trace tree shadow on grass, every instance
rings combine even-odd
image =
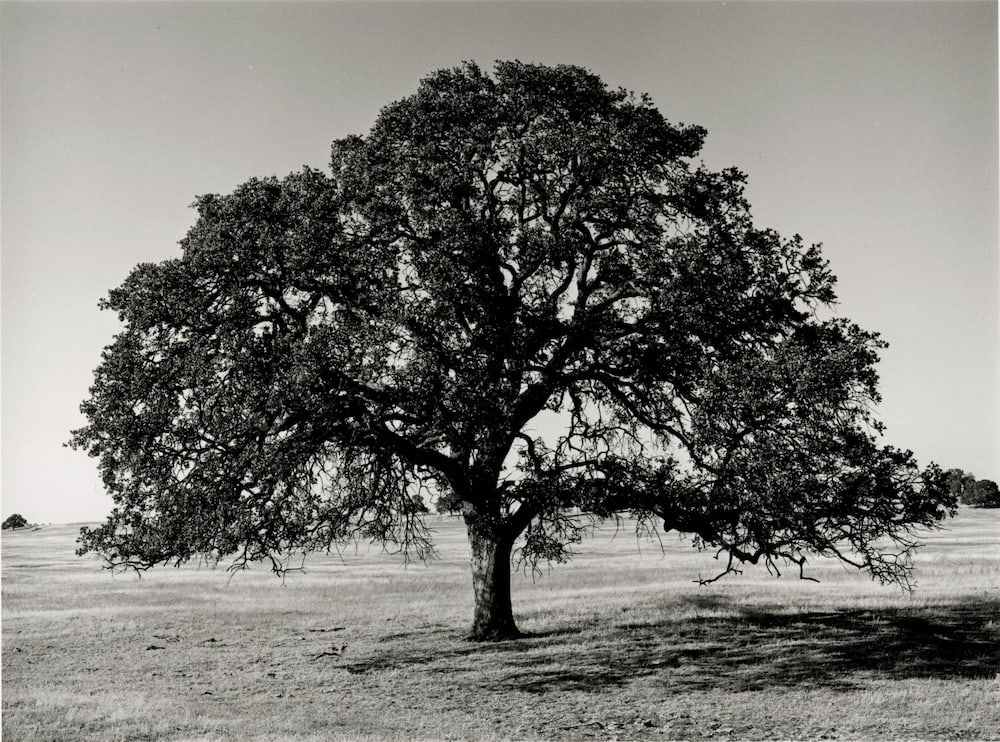
[[[712,601],[729,614],[619,625],[615,633],[620,640],[598,647],[592,652],[569,646],[563,667],[554,662],[544,672],[534,672],[526,662],[509,679],[510,687],[537,692],[566,689],[583,689],[624,684],[638,677],[654,679],[685,693],[694,690],[755,690],[808,686],[840,690],[856,689],[863,679],[992,678],[1000,671],[1000,601],[992,600],[922,609],[837,610],[826,612],[790,613],[729,604],[722,600]]]
[[[347,666],[349,673],[419,666],[426,672],[469,673],[467,681],[501,690],[538,693],[572,690],[595,691],[644,679],[670,693],[706,690],[749,691],[787,687],[850,690],[874,679],[993,678],[1000,670],[1000,600],[983,600],[925,608],[847,609],[822,612],[791,612],[739,605],[722,598],[698,598],[694,606],[710,615],[658,620],[628,623],[626,613],[618,623],[607,622],[586,629],[570,627],[501,644],[477,645],[452,641],[442,644],[440,630],[413,633],[405,642],[395,643],[385,653]],[[475,673],[475,667],[488,662],[489,674]]]

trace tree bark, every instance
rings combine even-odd
[[[467,524],[472,554],[471,561],[474,596],[474,619],[470,639],[476,641],[502,641],[521,637],[513,617],[511,598],[511,559],[513,539],[496,533],[496,529],[469,522]]]

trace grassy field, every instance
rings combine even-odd
[[[931,535],[918,559],[915,593],[878,585],[831,562],[812,565],[819,584],[752,571],[701,588],[692,579],[716,574],[720,565],[671,535],[654,544],[608,528],[581,545],[579,558],[532,580],[531,574],[514,581],[515,612],[527,639],[481,646],[462,640],[472,616],[465,533],[455,519],[432,518],[441,559],[407,567],[376,550],[310,559],[305,574],[290,574],[284,584],[262,567],[231,578],[221,569],[158,569],[141,578],[108,574],[93,560],[73,556],[76,527],[58,526],[2,534],[3,740],[199,740],[329,740],[1000,739],[1000,511],[962,511],[946,530]]]

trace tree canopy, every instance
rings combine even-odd
[[[976,507],[996,508],[1000,507],[1000,488],[997,483],[991,480],[982,479],[976,481],[972,495],[965,502],[970,505]]]
[[[291,555],[355,538],[379,540],[421,557],[431,547],[421,519],[427,503],[443,497],[461,512],[469,530],[475,602],[473,637],[492,640],[518,634],[510,606],[510,558],[564,560],[590,518],[630,513],[641,523],[682,531],[730,556],[723,573],[746,561],[804,568],[807,553],[836,556],[882,580],[907,583],[917,528],[934,525],[955,506],[937,466],[921,471],[910,453],[882,445],[876,417],[879,337],[825,311],[835,301],[834,278],[818,247],[753,225],[739,170],[712,171],[696,162],[706,131],[666,121],[648,98],[612,88],[583,68],[499,62],[491,76],[472,63],[433,73],[408,97],[384,107],[369,133],[334,141],[329,173],[307,168],[283,178],[253,178],[228,195],[203,195],[179,258],[138,266],[102,305],[118,313],[124,328],[105,350],[73,444],[95,456],[116,506],[104,525],[83,531],[81,552],[97,551],[112,565],[142,568],[204,556],[243,565],[263,558],[282,571]]]
[[[20,514],[13,514],[4,520],[0,528],[1,529],[6,530],[26,527],[28,524],[27,520]]]
[[[972,507],[984,507],[989,508],[1000,507],[1000,489],[994,481],[985,479],[979,480],[971,473],[958,469],[949,469],[946,473],[946,479],[951,495],[963,504]]]

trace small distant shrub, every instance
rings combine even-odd
[[[4,521],[0,527],[5,530],[9,529],[26,527],[28,523],[22,515],[18,514],[13,514]]]

